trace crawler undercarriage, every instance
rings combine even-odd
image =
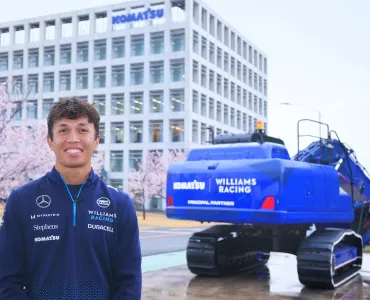
[[[187,255],[188,268],[194,274],[206,276],[222,276],[244,271],[267,263],[271,251],[289,253],[297,256],[297,268],[299,280],[308,287],[314,287],[335,288],[357,275],[362,267],[362,237],[349,229],[329,228],[315,231],[306,238],[307,227],[282,227],[270,228],[247,225],[217,225],[194,234],[188,242]]]

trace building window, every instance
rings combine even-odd
[[[222,68],[222,49],[218,47],[217,48],[217,66],[220,68]]]
[[[105,116],[105,108],[106,110],[105,101],[105,95],[94,95],[93,97],[93,101],[95,104],[95,106],[100,115],[101,116]]]
[[[113,59],[122,58],[125,56],[125,38],[123,37],[112,38],[112,57]]]
[[[209,44],[209,60],[213,65],[215,62],[215,44],[211,42]]]
[[[13,93],[17,94],[18,95],[22,95],[24,87],[23,84],[23,76],[21,75],[17,75],[19,76],[13,76],[12,83],[13,81]]]
[[[201,43],[201,56],[205,59],[207,59],[207,39],[203,37],[202,36]]]
[[[207,131],[206,127],[207,127],[205,123],[201,123],[201,139],[200,143],[203,144],[205,144],[207,141]]]
[[[106,68],[104,67],[97,67],[99,68],[94,68],[94,88],[105,88],[106,86]]]
[[[130,168],[135,169],[137,170],[139,167],[142,161],[143,154],[142,150],[130,150],[129,155],[129,160]]]
[[[194,53],[198,53],[199,51],[199,34],[195,31],[193,31],[193,51]]]
[[[100,123],[99,126],[99,135],[101,136],[100,141],[101,144],[104,144],[105,142],[105,123]]]
[[[53,99],[44,99],[43,102],[43,107],[42,105],[43,113],[42,115],[44,119],[47,118],[48,115],[53,105]]]
[[[17,75],[19,76],[13,76],[12,80],[13,86],[11,90],[14,93],[12,94],[16,94],[20,96],[23,94],[23,88],[24,90],[23,81],[23,76],[21,75]],[[16,100],[15,98],[14,100]]]
[[[116,66],[112,66],[112,83],[111,83],[113,87],[124,86],[124,77],[125,69],[124,65],[118,65]]]
[[[201,67],[201,85],[206,88],[207,88],[207,69],[203,64]]]
[[[163,61],[160,61],[156,62],[152,62],[150,63],[150,67],[151,83],[156,84],[165,82],[164,81],[164,63]]]
[[[21,120],[22,118],[22,107],[17,105],[11,109],[11,114],[12,112],[13,118],[11,119],[16,120]]]
[[[143,92],[136,92],[130,94],[130,112],[133,114],[143,113]]]
[[[149,104],[151,113],[159,113],[163,112],[163,98],[164,100],[163,90],[159,91],[151,91],[150,94],[149,99],[150,103]]]
[[[61,71],[60,74],[60,91],[67,91],[71,90],[71,71]]]
[[[25,41],[25,33],[24,26],[22,25],[18,26],[15,26],[14,29],[14,36],[15,44],[23,44]]]
[[[13,69],[17,70],[18,69],[23,69],[24,58],[23,57],[23,50],[19,50],[21,51],[14,51],[13,54]]]
[[[192,142],[194,143],[198,143],[199,141],[198,132],[199,134],[199,122],[195,120],[192,120]]]
[[[30,119],[37,119],[37,109],[38,105],[37,104],[37,100],[32,100],[30,101],[26,101],[28,102],[27,109],[27,118]]]
[[[170,96],[171,110],[175,112],[185,111],[184,110],[184,91],[183,89],[181,90],[171,90],[170,92]]]
[[[210,90],[213,91],[215,90],[215,78],[214,71],[210,70],[209,71],[209,83],[208,85]]]
[[[170,141],[173,142],[183,142],[184,140],[184,120],[170,120]]]
[[[185,34],[184,30],[172,30],[171,33],[171,38],[172,50],[173,52],[184,51],[185,49]]]
[[[241,126],[241,113],[238,109],[237,114],[237,127],[240,131],[242,129]]]
[[[36,42],[38,42],[40,39],[40,24],[38,23],[34,23],[29,25],[29,38],[31,43]]]
[[[151,33],[151,54],[160,54],[164,52],[164,32],[158,32],[154,33]]]
[[[54,92],[54,73],[52,72],[48,73],[44,73],[43,87],[43,91],[46,92]]]
[[[210,119],[214,119],[215,117],[215,107],[214,100],[213,98],[209,98],[209,117]]]
[[[52,47],[45,47],[44,50],[44,66],[53,66],[55,63],[55,51],[54,46],[50,46]]]
[[[112,94],[111,110],[111,114],[114,115],[123,115],[124,113],[124,94]]]
[[[193,90],[192,95],[192,110],[194,113],[198,113],[199,111],[199,93],[195,90]]]
[[[144,64],[142,63],[138,63],[136,64],[132,64],[131,67],[131,84],[134,85],[138,85],[143,84],[144,80]]]
[[[32,74],[28,75],[28,92],[33,95],[38,93],[38,74]]]
[[[171,78],[173,82],[176,82],[184,80],[185,70],[184,63],[184,59],[174,59],[176,60],[171,60],[170,66],[171,68]]]
[[[8,53],[6,52],[2,52],[4,53],[0,53],[0,71],[7,71],[8,69],[8,62],[9,58],[8,57]]]
[[[29,49],[28,58],[28,64],[29,68],[37,68],[39,65],[39,51],[36,47],[36,49]],[[0,69],[1,67],[1,61],[0,62]],[[1,60],[1,57],[0,59]]]
[[[144,35],[142,34],[140,35],[136,35],[131,37],[131,56],[143,56],[144,54]]]
[[[46,21],[45,24],[45,40],[54,40],[55,38],[55,21]]]
[[[106,32],[107,28],[107,23],[108,19],[107,18],[107,13],[105,12],[101,12],[103,13],[96,13],[95,16],[95,32],[98,33],[102,33]]]
[[[85,15],[83,16],[79,16],[78,19],[78,35],[80,36],[89,34],[90,30],[90,24],[89,15]]]
[[[224,111],[223,122],[226,126],[227,125],[229,124],[229,112],[228,105],[224,104]]]
[[[89,59],[89,47],[88,42],[81,42],[77,44],[77,62],[87,62]]]
[[[232,106],[230,109],[230,125],[233,127],[235,127],[235,110]]]
[[[201,94],[201,115],[207,117],[207,98],[205,94]]]
[[[66,18],[61,20],[61,28],[62,26],[61,34],[62,38],[68,38],[72,36],[73,35],[72,18]]]
[[[267,105],[267,101],[264,101],[264,103],[263,116],[267,118],[267,109],[268,111]]]
[[[121,179],[110,179],[110,185],[113,187],[118,189],[119,190],[123,190],[123,180]]]
[[[162,142],[163,142],[163,121],[155,120],[157,121],[150,121],[149,124],[149,142],[155,143]]]
[[[141,121],[136,121],[134,122],[130,122],[130,143],[142,143],[143,141],[143,122]]]
[[[61,45],[60,48],[60,63],[63,64],[70,64],[71,62],[71,44],[67,44],[65,45]]]
[[[112,122],[111,125],[111,143],[123,143],[124,141],[124,126],[123,122]]]
[[[1,29],[0,30],[0,46],[6,46],[10,45],[10,35],[9,28],[3,28]]]
[[[76,71],[76,85],[77,89],[87,89],[88,87],[88,69],[80,69]]]
[[[123,160],[124,154],[123,156],[123,151],[111,151],[110,153],[110,157],[111,171],[114,172],[123,172]]]
[[[106,58],[106,40],[98,40],[94,42],[94,56],[95,60],[105,60]]]

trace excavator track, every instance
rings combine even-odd
[[[330,229],[317,230],[304,240],[302,242],[297,253],[297,264],[299,281],[307,287],[318,288],[336,288],[354,277],[360,272],[362,265],[362,237],[351,230],[347,229],[343,229],[329,228]]]
[[[269,253],[265,254],[252,248],[262,242],[263,237],[259,236],[254,230],[250,230],[246,227],[230,225],[217,225],[196,233],[189,239],[187,250],[187,262],[189,270],[194,274],[204,276],[221,276],[244,271],[266,264],[269,258]]]

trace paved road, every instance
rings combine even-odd
[[[190,273],[185,263],[176,267],[159,269],[155,271],[144,273],[143,280],[144,281],[142,299],[145,300],[185,300],[213,299],[224,300],[253,300],[257,299],[276,300],[291,300],[295,299],[304,300],[312,299],[323,300],[341,300],[370,299],[370,255],[364,256],[363,270],[359,276],[338,288],[331,290],[309,289],[305,287],[299,282],[297,268],[296,257],[288,254],[273,253],[267,266],[255,269],[239,274],[217,278],[218,277],[198,277]]]
[[[195,232],[206,228],[184,228],[180,229],[166,228],[152,228],[150,229],[140,229],[140,237],[142,252],[142,256],[146,256],[159,254],[180,251],[185,250],[189,237]]]

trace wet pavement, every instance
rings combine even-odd
[[[142,300],[215,300],[232,299],[230,300],[288,299],[341,300],[370,299],[370,254],[365,256],[363,262],[363,268],[361,273],[353,279],[335,290],[314,290],[305,288],[298,280],[296,265],[296,257],[291,255],[276,253],[272,253],[268,264],[264,267],[248,272],[233,276],[221,278],[206,278],[198,277],[188,271],[186,265],[158,271],[148,272],[143,275],[143,289]]]

